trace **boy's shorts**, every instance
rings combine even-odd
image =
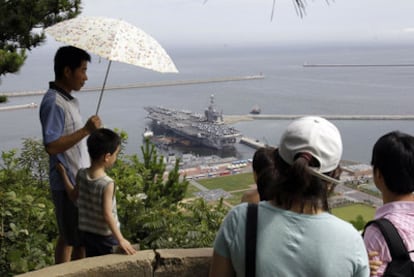
[[[119,243],[118,242],[113,235],[105,236],[100,235],[89,232],[83,231],[81,231],[84,242],[86,257],[91,257],[105,255],[114,253],[114,246],[118,245]]]
[[[55,212],[59,233],[59,234],[64,240],[66,244],[74,247],[78,247],[82,246],[80,235],[80,233],[78,230],[78,208],[74,204],[68,197],[66,191],[62,190],[52,190],[52,197],[55,208]]]

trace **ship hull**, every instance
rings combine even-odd
[[[192,146],[202,146],[218,150],[229,149],[234,148],[236,143],[240,141],[240,135],[234,136],[211,139],[200,137],[195,134],[191,134],[183,131],[179,129],[175,129],[168,125],[152,120],[151,128],[155,134],[165,134],[177,136],[190,141]]]

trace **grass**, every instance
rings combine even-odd
[[[362,204],[355,204],[353,205],[345,206],[332,209],[332,214],[348,222],[352,220],[355,220],[358,215],[360,215],[363,217],[364,221],[368,221],[374,218],[375,212],[375,208],[373,207]]]
[[[188,198],[195,197],[195,193],[200,191],[199,190],[197,187],[196,187],[190,184],[189,184],[187,188],[186,194],[185,194],[184,198]]]
[[[232,205],[236,205],[241,202],[241,198],[243,194],[254,182],[252,173],[241,173],[241,174],[205,179],[197,180],[200,184],[211,190],[220,188],[226,191],[231,192],[232,196],[224,200]],[[362,216],[364,221],[367,222],[374,218],[375,212],[375,208],[364,204],[354,204],[332,209],[332,214],[348,222],[355,221],[358,215]],[[189,185],[185,197],[194,197],[193,193],[199,191],[196,187]]]
[[[231,192],[231,197],[224,200],[232,205],[236,205],[241,203],[241,198],[243,194],[246,190],[250,189],[250,185],[254,184],[253,173],[241,173],[239,174],[231,175],[227,176],[195,180],[199,183],[205,187],[211,190],[218,189],[222,189],[228,192]],[[189,184],[184,198],[190,198],[195,196],[194,193],[199,191],[196,187]]]
[[[236,205],[241,203],[241,199],[244,192],[245,191],[241,191],[237,192],[231,193],[233,195],[229,198],[228,198],[224,200],[234,206],[235,205]]]
[[[220,188],[226,191],[232,191],[237,190],[248,189],[250,184],[254,184],[254,182],[252,173],[242,173],[240,174],[232,175],[214,178],[197,180],[200,184],[211,190]]]

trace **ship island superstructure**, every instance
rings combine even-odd
[[[219,150],[232,147],[241,139],[241,133],[234,128],[225,124],[223,120],[222,112],[218,112],[215,107],[214,99],[214,95],[210,95],[210,104],[204,112],[205,115],[186,110],[178,110],[157,106],[147,106],[143,108],[148,112],[147,118],[152,119],[152,129],[163,129],[183,138],[188,139],[194,145],[201,145]]]

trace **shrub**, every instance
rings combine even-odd
[[[28,164],[22,163],[15,149],[7,152],[2,153],[3,164],[0,169],[0,271],[0,276],[9,276],[41,268],[52,264],[54,260],[53,255],[53,242],[57,235],[56,227],[54,223],[54,213],[52,204],[49,198],[49,191],[40,187],[38,181],[34,172],[41,167],[38,163],[34,162],[37,158],[36,152],[32,152],[33,156],[33,163]],[[32,147],[37,147],[37,141],[29,141],[22,150],[25,151]]]
[[[109,174],[114,179],[116,187],[118,210],[122,231],[125,237],[134,243],[140,243],[141,249],[203,247],[212,246],[215,235],[227,210],[221,201],[214,206],[207,204],[202,198],[190,203],[182,203],[188,183],[184,178],[180,179],[178,164],[164,177],[165,166],[162,156],[159,156],[153,145],[148,142],[142,147],[143,157],[142,163],[136,155],[126,156],[122,153]],[[18,156],[17,150],[12,150],[2,153],[0,164],[0,276],[11,276],[54,264],[54,244],[58,234],[55,220],[53,204],[50,198],[48,179],[48,157],[40,141],[31,139],[24,139],[22,148]],[[124,143],[126,139],[126,134],[121,133]]]

